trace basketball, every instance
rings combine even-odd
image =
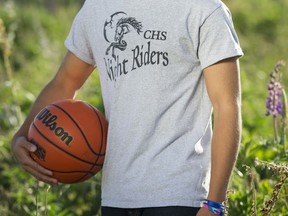
[[[43,167],[52,171],[54,176],[59,182],[68,184],[82,182],[90,178],[101,170],[105,156],[108,124],[103,114],[97,109],[86,102],[79,100],[66,99],[58,101],[47,106],[36,115],[30,126],[28,134],[28,140],[37,146],[37,150],[30,154],[32,158]]]

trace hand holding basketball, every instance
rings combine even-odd
[[[37,146],[37,150],[33,153],[31,153],[31,157],[38,163],[45,168],[52,171],[54,178],[63,183],[75,183],[84,181],[90,178],[100,171],[104,161],[106,148],[107,130],[108,125],[105,118],[101,112],[91,105],[83,101],[66,99],[54,103],[47,106],[38,113],[30,127],[28,135],[28,139]]]
[[[12,142],[12,149],[14,156],[18,161],[24,170],[25,170],[31,174],[36,178],[41,181],[45,182],[49,184],[55,185],[57,184],[57,180],[52,177],[51,177],[53,173],[49,170],[46,169],[41,166],[31,158],[30,153],[36,151],[37,147],[33,144],[29,142],[25,136],[15,136]]]

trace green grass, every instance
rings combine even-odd
[[[10,139],[20,123],[28,112],[37,94],[57,70],[66,50],[63,43],[68,33],[74,17],[83,1],[71,0],[56,1],[32,0],[5,1],[0,0],[0,17],[4,22],[7,31],[11,53],[10,60],[12,71],[11,77],[4,66],[5,48],[0,36],[0,148],[0,215],[37,215],[45,215],[45,208],[49,215],[98,215],[100,198],[100,175],[84,183],[50,188],[47,193],[47,185],[39,183],[21,169],[11,154],[10,147]],[[230,188],[229,215],[241,216],[251,215],[253,199],[253,185],[255,185],[256,197],[255,203],[258,215],[266,200],[270,198],[276,185],[282,175],[265,166],[258,166],[254,163],[256,158],[266,161],[277,163],[287,163],[287,157],[283,153],[283,145],[273,143],[273,123],[272,118],[266,116],[265,100],[268,95],[266,88],[269,79],[269,75],[277,61],[282,59],[288,62],[287,56],[288,46],[286,41],[288,33],[288,2],[284,0],[273,1],[269,0],[244,0],[240,1],[232,0],[225,0],[233,15],[234,24],[245,54],[240,60],[241,66],[243,125],[243,136],[238,161],[233,173]],[[88,101],[104,112],[98,75],[96,70],[79,93],[78,98]],[[288,187],[286,182],[281,190],[279,197],[270,215],[284,216],[288,211],[287,197]],[[284,87],[288,84],[287,65],[283,70],[283,79],[282,83]],[[53,3],[57,5],[56,9],[48,5]]]

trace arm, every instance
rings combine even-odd
[[[203,70],[208,93],[212,103],[214,112],[214,130],[212,139],[211,172],[210,191],[209,189],[208,199],[221,204],[225,199],[228,186],[231,174],[236,161],[241,134],[241,101],[239,67],[238,60],[235,58],[231,58],[219,62]],[[198,216],[203,215],[207,215],[208,213],[206,209],[200,209]]]
[[[30,125],[34,118],[37,113],[43,108],[47,105],[55,101],[62,99],[70,98],[74,98],[77,92],[85,82],[94,69],[94,67],[84,62],[78,58],[70,52],[68,52],[65,57],[59,69],[52,80],[45,86],[39,95],[31,108],[31,110],[26,119],[14,136],[12,142],[12,151],[18,161],[24,169],[35,177],[39,180],[52,184],[56,184],[57,182],[52,176],[52,172],[44,168],[39,165],[30,157],[29,152],[34,152],[36,149],[35,145],[27,141],[27,136]]]

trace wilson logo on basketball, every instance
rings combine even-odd
[[[55,115],[52,115],[52,114],[49,109],[45,108],[36,116],[37,121],[38,120],[42,122],[41,123],[49,129],[54,132],[54,134],[58,137],[68,146],[69,146],[73,139],[73,137],[69,135],[69,133],[65,131],[62,127],[58,126],[57,121],[55,121],[59,118]]]

